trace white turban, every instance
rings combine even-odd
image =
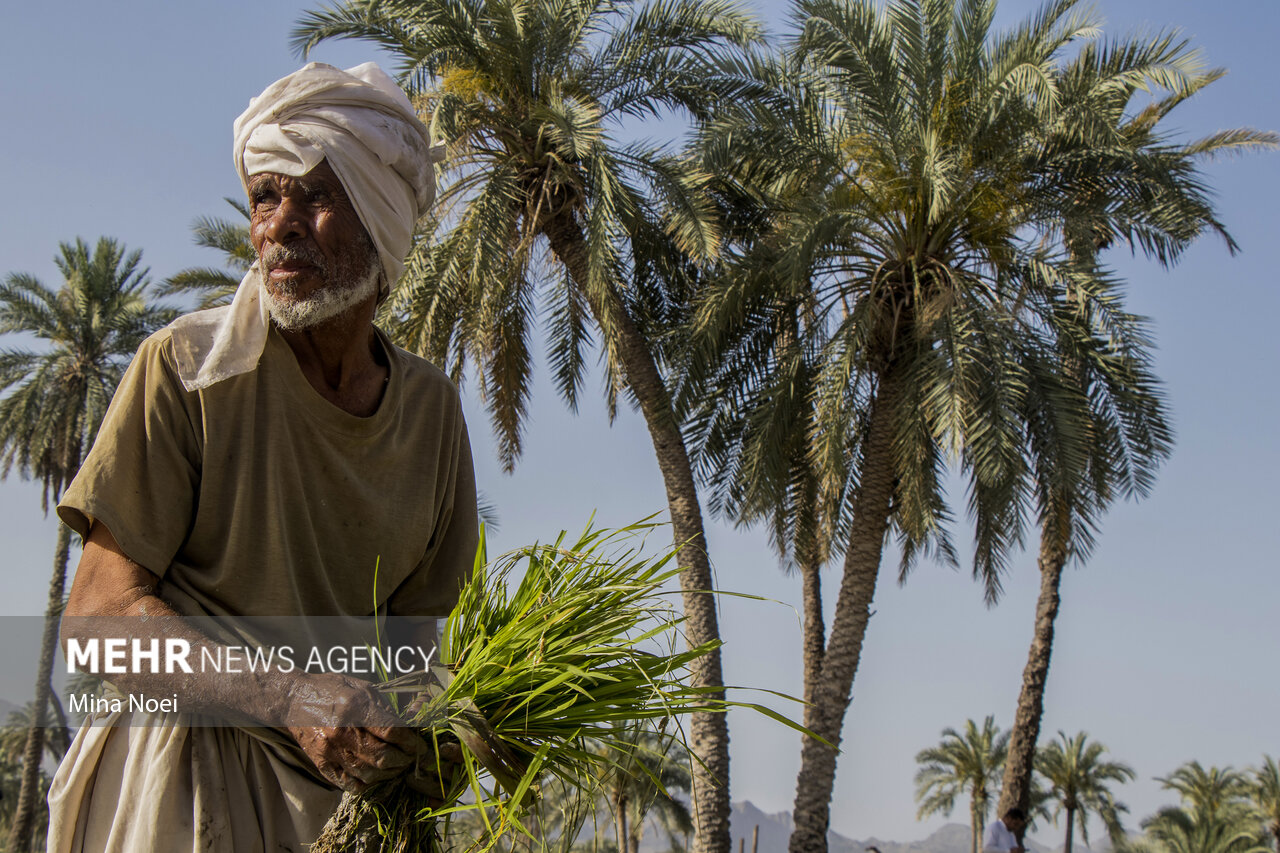
[[[249,175],[269,172],[301,177],[325,159],[339,179],[377,249],[382,269],[379,293],[383,298],[403,271],[416,220],[435,197],[434,162],[441,157],[407,97],[392,79],[371,62],[344,71],[316,62],[270,85],[234,123],[234,161],[247,192]],[[230,306],[188,314],[171,325],[179,376],[190,392],[255,369],[265,343],[270,316],[260,295],[261,281],[256,264],[244,277]]]

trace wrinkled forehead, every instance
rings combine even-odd
[[[285,184],[297,187],[305,191],[315,191],[322,190],[349,200],[349,195],[344,184],[325,159],[307,172],[297,175],[264,169],[248,175],[247,184],[251,197],[256,187],[279,186]]]

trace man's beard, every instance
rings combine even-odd
[[[381,268],[377,251],[370,240],[330,264],[315,247],[307,245],[269,246],[258,257],[258,270],[263,282],[261,294],[272,318],[280,328],[290,331],[299,331],[312,328],[340,316],[376,294]],[[315,267],[324,283],[304,297],[296,296],[291,281],[278,282],[274,285],[280,292],[275,294],[267,284],[270,265],[292,260],[305,262]]]

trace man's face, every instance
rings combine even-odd
[[[254,174],[249,180],[251,241],[257,253],[265,290],[264,297],[274,319],[286,329],[308,328],[342,313],[376,295],[379,266],[377,253],[343,187],[327,162],[322,162],[301,178],[273,173]]]
[[[1018,818],[1010,817],[1005,818],[1006,827],[1012,832],[1016,834],[1021,831],[1022,831],[1026,824],[1026,821]]]

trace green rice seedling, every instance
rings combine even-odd
[[[574,544],[535,545],[509,553],[486,566],[482,541],[472,575],[444,629],[439,666],[382,684],[389,693],[414,696],[408,718],[438,755],[449,743],[461,746],[461,762],[436,761],[426,776],[439,776],[446,805],[433,808],[418,779],[400,779],[345,798],[312,853],[359,850],[399,853],[406,851],[488,850],[507,837],[513,850],[520,835],[532,850],[531,817],[536,817],[541,788],[553,782],[564,790],[589,791],[634,750],[637,721],[644,721],[679,739],[679,716],[696,711],[724,711],[729,704],[689,685],[689,665],[714,645],[684,648],[679,616],[663,586],[678,573],[671,553],[648,559],[627,543],[655,525],[642,523],[614,531],[588,529]],[[562,813],[556,836],[571,844],[586,810],[574,807]],[[451,816],[469,811],[468,824],[483,827],[476,838],[454,839],[447,828]],[[746,705],[794,726],[768,708]]]

